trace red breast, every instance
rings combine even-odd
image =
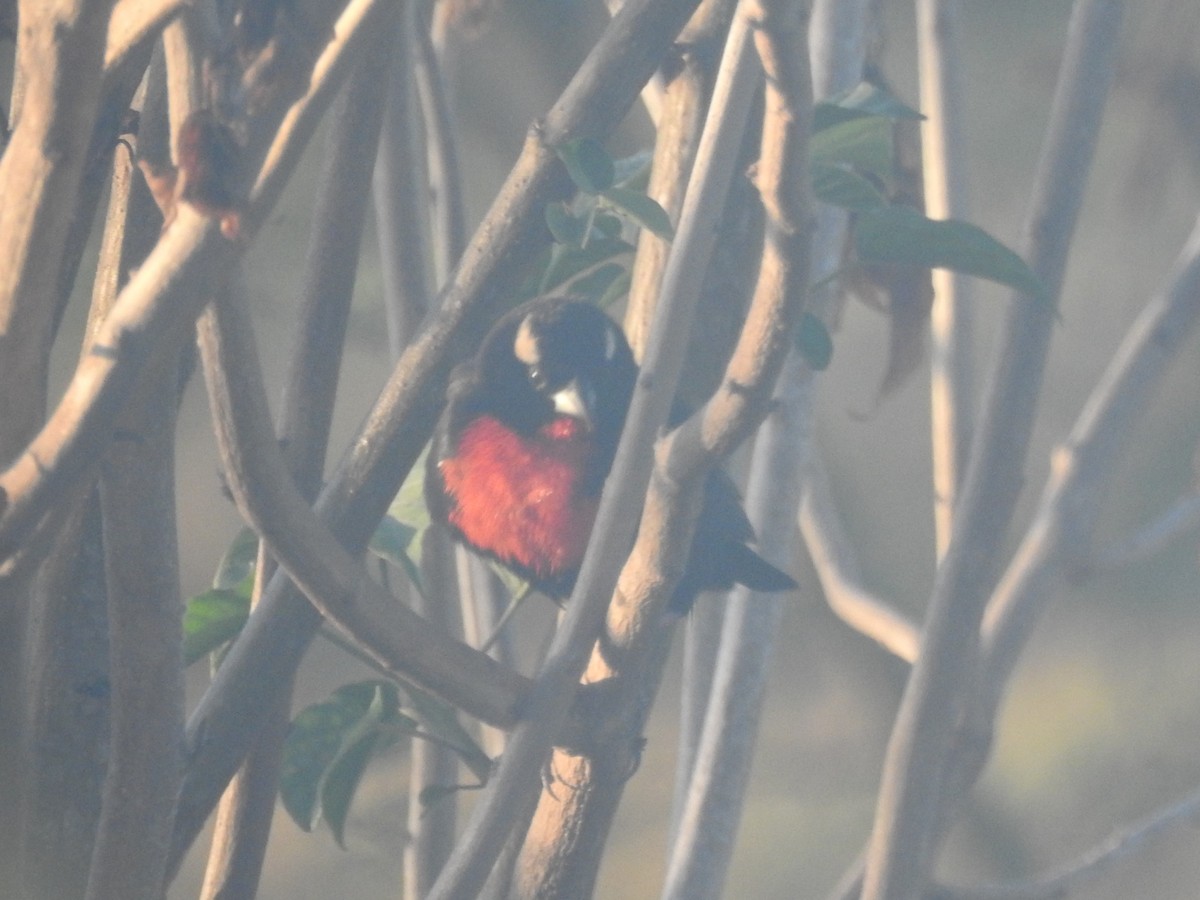
[[[585,481],[594,448],[586,427],[577,419],[559,416],[530,437],[519,435],[494,417],[484,415],[469,423],[459,436],[455,454],[439,463],[440,473],[451,502],[448,518],[469,543],[529,570],[541,578],[556,578],[579,567],[593,526],[599,498],[584,492],[580,486]]]

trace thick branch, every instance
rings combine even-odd
[[[0,579],[8,574],[8,564],[43,519],[79,479],[91,472],[111,437],[111,424],[153,347],[169,335],[193,321],[202,303],[192,285],[217,283],[244,247],[223,240],[214,222],[185,206],[120,296],[111,314],[106,318],[50,420],[0,478]],[[354,0],[347,7],[334,37],[314,66],[310,91],[291,108],[260,172],[258,183],[242,221],[242,237],[248,240],[272,208],[297,160],[303,143],[311,133],[346,67],[346,58],[362,31],[383,4],[380,0]],[[245,152],[251,161],[262,153],[262,144],[251,144]]]
[[[319,609],[390,672],[413,679],[476,717],[506,724],[516,720],[515,706],[525,680],[501,667],[487,656],[448,638],[372,582],[362,563],[354,559],[315,516],[292,481],[274,436],[267,426],[270,416],[249,324],[240,307],[218,298],[200,320],[200,345],[220,448],[229,485],[244,516],[251,522],[279,562]]]
[[[300,307],[299,336],[286,383],[278,441],[298,490],[306,501],[314,499],[321,483],[356,272],[386,84],[387,52],[393,42],[397,17],[393,12],[375,29],[330,118],[331,128],[309,243]],[[283,689],[276,703],[262,714],[266,724],[243,766],[222,799],[201,897],[253,897],[256,893],[275,806],[279,767],[290,718],[291,692]],[[259,596],[276,569],[264,558],[258,574]]]
[[[112,0],[85,0],[49,5],[37,0],[21,2],[17,63],[24,90],[20,107],[14,111],[14,128],[0,162],[0,258],[5,261],[0,270],[0,384],[23,386],[0,393],[0,465],[12,462],[41,424],[45,414],[47,365],[56,304],[47,300],[57,296],[67,234],[75,208],[101,92],[100,70]]]

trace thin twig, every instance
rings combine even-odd
[[[1200,493],[1191,493],[1178,499],[1157,517],[1139,528],[1125,539],[1095,553],[1085,565],[1084,571],[1088,574],[1111,571],[1144,561],[1157,555],[1184,536],[1200,528]]]
[[[811,461],[799,514],[799,526],[826,600],[832,611],[852,628],[875,641],[899,658],[911,664],[916,660],[920,646],[920,628],[889,604],[864,588],[852,545],[845,533],[831,491],[828,474],[819,458],[818,453]]]
[[[969,277],[940,268],[933,272],[934,302],[931,315],[931,417],[936,557],[941,558],[949,544],[956,502],[969,447],[973,413],[973,299]],[[918,0],[917,9],[921,110],[926,116],[921,133],[925,211],[933,219],[968,219],[964,94],[956,25],[960,0]]]
[[[242,309],[219,297],[201,319],[200,344],[220,448],[230,488],[244,516],[253,524],[276,558],[319,610],[391,671],[415,681],[476,716],[506,724],[516,721],[516,705],[525,681],[481,653],[452,640],[389,595],[369,577],[362,563],[350,556],[315,515],[294,485],[269,426],[269,411],[250,328]]]
[[[1044,877],[1026,882],[988,886],[957,887],[941,886],[932,889],[927,895],[928,900],[1058,900],[1075,895],[1080,887],[1095,880],[1129,858],[1144,851],[1150,842],[1171,831],[1183,827],[1194,828],[1200,813],[1200,791],[1195,791],[1181,799],[1160,809],[1138,821],[1115,831],[1106,839]]]
[[[466,242],[466,230],[460,168],[446,81],[447,75],[440,64],[430,31],[434,3],[429,0],[414,0],[415,26],[412,31],[416,51],[413,55],[413,73],[421,108],[425,139],[435,283],[439,289],[444,285],[462,253]]]
[[[374,170],[373,198],[377,224],[384,303],[391,358],[394,363],[413,337],[429,306],[431,278],[426,267],[426,210],[423,154],[418,152],[418,118],[412,96],[411,49],[411,31],[415,26],[409,3],[402,18],[403,25],[394,43],[378,158]]]
[[[1084,407],[1064,446],[1054,456],[1051,473],[1038,511],[990,603],[983,624],[983,716],[992,717],[1040,610],[1071,567],[1087,563],[1100,504],[1112,482],[1113,466],[1124,443],[1135,434],[1134,425],[1173,358],[1180,351],[1200,319],[1200,217],[1173,268],[1166,290],[1151,300],[1135,320]]]

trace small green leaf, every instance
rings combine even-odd
[[[380,558],[404,571],[418,592],[422,592],[422,585],[417,556],[413,554],[414,543],[421,532],[417,528],[400,521],[390,514],[384,517],[371,539],[369,549]]]
[[[605,263],[572,282],[570,289],[572,295],[578,295],[594,303],[598,303],[601,297],[605,295],[612,284],[623,276],[628,274],[625,266],[614,262]]]
[[[295,718],[285,743],[280,778],[280,794],[284,807],[303,830],[311,831],[322,818],[328,823],[339,844],[343,845],[344,825],[351,801],[366,765],[373,755],[391,744],[402,734],[415,732],[416,722],[398,711],[399,697],[396,686],[386,681],[367,681],[341,686],[328,700],[306,707]]]
[[[891,181],[893,173],[894,143],[892,123],[885,119],[874,117],[863,117],[837,124],[813,135],[810,144],[810,156],[813,164],[837,164],[850,165],[887,183]]]
[[[612,159],[604,148],[599,142],[589,138],[580,138],[561,145],[557,148],[558,155],[563,162],[572,180],[581,191],[591,194],[597,194],[612,186],[615,176],[615,167]]]
[[[336,691],[331,699],[307,707],[295,716],[284,745],[280,777],[280,797],[285,808],[300,828],[310,832],[320,819],[319,790],[322,775],[337,756],[345,735],[365,714],[374,698],[373,688],[364,695],[360,685],[348,685]]]
[[[235,589],[215,588],[188,599],[183,619],[185,665],[190,665],[237,636],[248,618],[250,606],[249,589]]]
[[[554,245],[549,265],[542,276],[541,282],[535,293],[550,293],[559,289],[585,272],[611,260],[633,253],[633,246],[623,240],[598,237],[590,239],[586,247],[579,248],[562,245]]]
[[[345,849],[344,830],[351,803],[370,759],[392,744],[404,733],[412,734],[416,729],[416,722],[398,712],[398,694],[394,685],[386,682],[375,682],[371,703],[359,721],[344,735],[338,753],[322,775],[319,788],[320,804],[320,816],[328,826],[339,846]]]
[[[558,202],[547,205],[545,212],[545,220],[552,236],[557,243],[578,246],[583,243],[587,228],[586,221],[577,218],[564,203]]]
[[[492,761],[461,724],[453,707],[414,686],[405,684],[403,688],[413,715],[422,728],[422,732],[454,750],[477,778],[485,783],[491,773]]]
[[[428,785],[421,790],[419,794],[419,802],[422,808],[426,809],[443,800],[451,797],[457,794],[462,788],[457,785]]]
[[[427,444],[411,468],[389,509],[389,513],[400,522],[420,532],[430,524],[429,511],[424,499],[424,484],[429,448]]]
[[[830,334],[824,323],[815,315],[805,312],[802,317],[796,332],[795,345],[798,352],[812,370],[821,371],[827,368],[831,361],[833,353],[833,342]]]
[[[873,209],[885,205],[886,199],[870,180],[855,172],[842,166],[823,163],[813,163],[812,168],[813,190],[816,197],[823,202],[846,209],[857,210]]]
[[[621,274],[611,282],[595,303],[603,309],[607,309],[628,294],[631,283],[631,273],[623,266]]]
[[[645,150],[614,161],[614,184],[644,193],[648,182],[653,160],[653,152]]]
[[[665,240],[671,240],[674,236],[674,231],[668,215],[661,205],[643,193],[622,187],[610,187],[602,192],[602,196],[615,208],[625,213],[639,225]]]
[[[247,576],[253,572],[257,564],[258,546],[258,535],[251,529],[247,527],[240,530],[220,561],[212,586],[219,589],[234,589],[245,580]]]
[[[944,268],[988,279],[1006,285],[1034,298],[1049,301],[1049,296],[1043,284],[1018,255],[975,225],[955,220],[934,221],[910,208],[894,206],[869,211],[860,215],[855,226],[855,242],[859,259],[866,263],[899,263],[934,268]]]
[[[599,236],[606,238],[614,239],[619,238],[623,230],[623,223],[619,217],[605,212],[597,212],[593,217],[592,222],[593,228]]]
[[[418,532],[417,529],[400,521],[393,516],[387,515],[383,519],[370,540],[370,548],[373,552],[396,565],[401,566],[406,564],[400,560],[405,556]]]
[[[816,105],[813,118],[813,128],[815,132],[852,118],[873,116],[896,120],[901,119],[920,120],[925,118],[922,114],[908,106],[880,86],[864,81],[854,87],[835,95]]]

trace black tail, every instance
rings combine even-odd
[[[753,590],[765,592],[775,592],[793,589],[798,585],[791,576],[773,566],[744,544],[731,544],[728,551],[732,580]]]
[[[687,613],[700,591],[728,589],[736,583],[758,591],[773,592],[792,589],[797,585],[790,576],[769,563],[746,545],[754,540],[753,531],[742,508],[736,488],[725,472],[718,469],[709,476],[703,508],[696,529],[685,572],[670,601],[669,610],[679,613]]]

